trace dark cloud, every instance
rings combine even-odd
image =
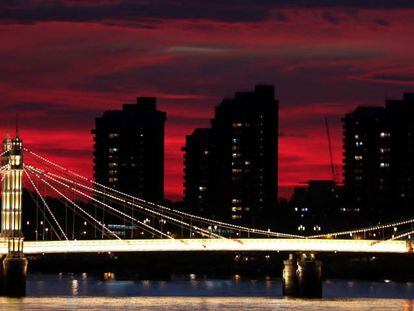
[[[23,102],[25,103],[6,104],[2,104],[0,111],[0,118],[3,122],[1,123],[11,123],[9,116],[12,115],[18,115],[19,119],[19,123],[24,125],[24,127],[35,129],[53,128],[58,129],[90,128],[94,123],[95,118],[101,114],[101,110],[94,108],[70,106],[70,105],[58,103],[36,102]],[[13,124],[8,124],[6,125],[10,126]]]
[[[150,28],[156,27],[160,20],[175,19],[185,19],[214,20],[226,22],[257,22],[266,20],[273,16],[278,21],[287,21],[287,16],[280,12],[272,14],[272,9],[306,8],[339,8],[362,9],[393,9],[414,8],[414,1],[406,0],[333,0],[329,1],[315,0],[284,0],[280,1],[272,0],[263,1],[245,0],[232,0],[224,1],[214,0],[210,1],[198,0],[185,1],[159,0],[147,1],[142,0],[94,1],[59,1],[17,0],[13,1],[3,1],[0,5],[0,23],[34,23],[42,21],[101,22],[110,25]],[[338,18],[326,16],[329,21],[335,24],[339,22]]]
[[[372,79],[376,80],[391,81],[401,82],[414,83],[414,76],[412,75],[408,75],[390,74],[377,74],[372,77]]]
[[[140,1],[136,1],[90,2],[74,2],[66,3],[63,1],[56,2],[42,1],[43,2],[33,1],[18,2],[15,4],[6,4],[0,5],[0,19],[4,22],[21,22],[26,23],[42,21],[62,21],[85,22],[112,22],[124,21],[122,24],[125,25],[125,21],[133,22],[145,22],[152,18],[156,24],[157,20],[170,19],[198,19],[217,20],[229,22],[255,22],[267,19],[269,13],[266,6],[259,6],[250,4],[244,5],[224,5],[220,2],[210,2],[190,1],[186,2],[170,1]]]
[[[390,26],[390,22],[388,22],[388,21],[384,19],[379,18],[375,20],[375,24],[379,25],[380,26]]]
[[[322,18],[328,22],[332,24],[337,25],[340,23],[340,18],[338,16],[331,12],[323,12],[322,14]]]
[[[278,11],[274,13],[274,16],[275,20],[282,22],[286,22],[290,20],[288,16],[284,13],[280,11]]]

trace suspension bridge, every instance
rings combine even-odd
[[[268,229],[253,228],[202,217],[145,200],[99,183],[67,168],[23,146],[22,140],[16,132],[15,138],[7,138],[3,141],[2,164],[0,171],[2,178],[2,193],[0,254],[6,255],[3,264],[3,272],[6,283],[11,283],[10,287],[23,287],[23,281],[17,283],[15,276],[20,273],[25,276],[27,267],[25,254],[72,253],[153,252],[218,251],[275,251],[310,254],[321,252],[396,253],[413,253],[412,242],[414,218],[386,224],[352,230],[308,236],[272,231]],[[22,229],[23,209],[23,188],[27,189],[36,208],[35,219],[26,220],[26,225],[34,224],[35,238],[25,242]],[[296,275],[301,268],[300,261],[292,258],[285,264],[286,280]],[[313,255],[304,260],[309,263],[315,262]],[[293,261],[294,275],[288,273]],[[381,239],[377,238],[378,232],[382,232]]]

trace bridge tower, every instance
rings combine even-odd
[[[9,296],[21,296],[25,295],[26,287],[27,261],[24,256],[23,249],[22,218],[22,185],[23,165],[22,142],[18,135],[17,129],[16,134],[14,138],[6,137],[3,142],[3,147],[2,166],[6,166],[2,179],[1,231],[0,236],[7,243],[8,249],[7,257],[3,260],[3,284],[5,294]]]

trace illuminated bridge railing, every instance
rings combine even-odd
[[[60,241],[25,241],[25,254],[72,253],[99,253],[122,252],[169,252],[204,251],[236,251],[301,252],[335,252],[344,253],[348,252],[369,253],[412,253],[412,247],[410,242],[399,240],[389,240],[385,241],[373,240],[310,239],[220,239],[207,238],[209,239],[148,239],[126,240],[90,240],[68,241],[64,240]],[[0,243],[0,253],[3,254],[7,253],[7,248],[5,243]]]

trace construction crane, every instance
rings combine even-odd
[[[331,139],[329,125],[327,117],[325,117],[324,120],[325,120],[325,124],[327,137],[329,150],[330,162],[331,172],[332,176],[332,180],[336,186],[336,176],[332,150]]]

